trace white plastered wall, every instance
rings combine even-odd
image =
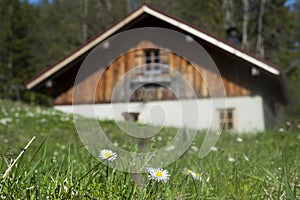
[[[198,129],[206,129],[211,128],[216,131],[218,124],[218,110],[227,108],[235,110],[235,128],[237,132],[241,133],[263,131],[265,130],[265,126],[263,108],[263,101],[261,97],[257,96],[253,97],[240,97],[221,99],[223,98],[215,99],[203,99],[191,100],[169,101],[146,102],[130,103],[101,104],[89,105],[81,105],[55,106],[56,109],[69,113],[74,113],[89,117],[101,119],[110,119],[120,121],[124,120],[122,113],[125,112],[131,112],[140,113],[139,118],[139,122],[160,125],[180,127],[185,126]]]

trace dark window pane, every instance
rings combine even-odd
[[[234,129],[234,113],[233,114],[234,110],[232,109],[222,109],[224,110],[219,110],[219,128],[224,130],[225,131],[229,131]]]
[[[233,114],[232,110],[228,110],[227,113],[228,119],[232,119],[233,118]]]
[[[228,130],[233,130],[233,124],[234,123],[230,122],[228,124]]]
[[[160,59],[159,50],[154,50],[153,49],[155,58],[154,61],[156,63],[160,63]]]
[[[139,113],[130,113],[130,117],[132,121],[138,121],[138,119]]]
[[[151,62],[151,51],[149,50],[145,50],[146,64],[152,63]],[[147,66],[148,68],[148,65]]]
[[[138,121],[138,118],[140,113],[135,113],[123,112],[122,115],[124,117],[125,121],[136,121],[134,122]]]

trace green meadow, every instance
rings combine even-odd
[[[166,182],[161,182],[150,180],[147,173],[133,174],[109,168],[101,160],[94,157],[87,151],[81,142],[75,128],[72,115],[65,114],[50,108],[29,105],[22,103],[0,100],[0,199],[7,199],[154,199],[248,199],[300,199],[300,126],[295,123],[288,124],[268,132],[243,134],[223,133],[215,146],[207,156],[201,159],[198,156],[199,148],[203,140],[203,132],[197,133],[193,143],[180,159],[164,168],[170,175]],[[139,149],[139,142],[126,136],[121,135],[117,126],[112,120],[99,122],[110,138],[118,143],[119,148],[135,151]],[[169,142],[176,131],[174,128],[164,128],[161,132],[149,141],[145,143],[148,149],[159,148]],[[200,175],[197,179],[190,174],[184,173],[187,169]],[[29,146],[25,148],[29,141],[35,137]]]

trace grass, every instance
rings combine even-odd
[[[300,183],[299,179],[300,171],[300,130],[296,126],[293,130],[285,131],[271,131],[262,133],[242,135],[223,133],[216,145],[215,151],[211,151],[205,158],[199,160],[197,152],[203,138],[203,133],[198,133],[190,149],[177,161],[166,167],[170,174],[170,179],[165,183],[150,181],[146,174],[133,174],[122,172],[109,168],[108,175],[106,175],[107,166],[89,154],[82,144],[75,129],[72,116],[47,108],[1,100],[0,105],[0,195],[0,199],[179,199],[300,199]],[[120,131],[113,121],[101,121],[100,123],[110,138],[118,143],[120,148],[138,151],[137,140],[131,140],[120,136]],[[177,129],[171,128],[166,128],[147,144],[150,151],[152,147],[159,148],[169,141]],[[201,174],[201,180],[197,180],[188,175],[182,173],[182,168],[187,168]],[[16,164],[11,169],[5,178],[3,178],[4,173],[15,160]],[[36,138],[26,150],[22,150],[34,135]],[[19,160],[15,159],[23,152]],[[137,179],[141,181],[137,185]]]

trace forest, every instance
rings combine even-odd
[[[290,100],[288,105],[282,111],[281,120],[296,120],[300,112],[300,94],[298,90],[300,83],[300,0],[293,1],[288,6],[286,0],[241,0],[237,1],[229,0],[166,0],[162,1],[157,0],[41,0],[32,2],[28,0],[0,0],[0,98],[51,105],[51,101],[39,94],[35,94],[25,90],[24,82],[32,77],[40,71],[63,57],[76,48],[81,45],[113,23],[144,3],[149,4],[180,19],[184,20],[220,38],[225,39],[228,28],[235,27],[239,32],[239,47],[269,61],[282,68],[286,76]]]

